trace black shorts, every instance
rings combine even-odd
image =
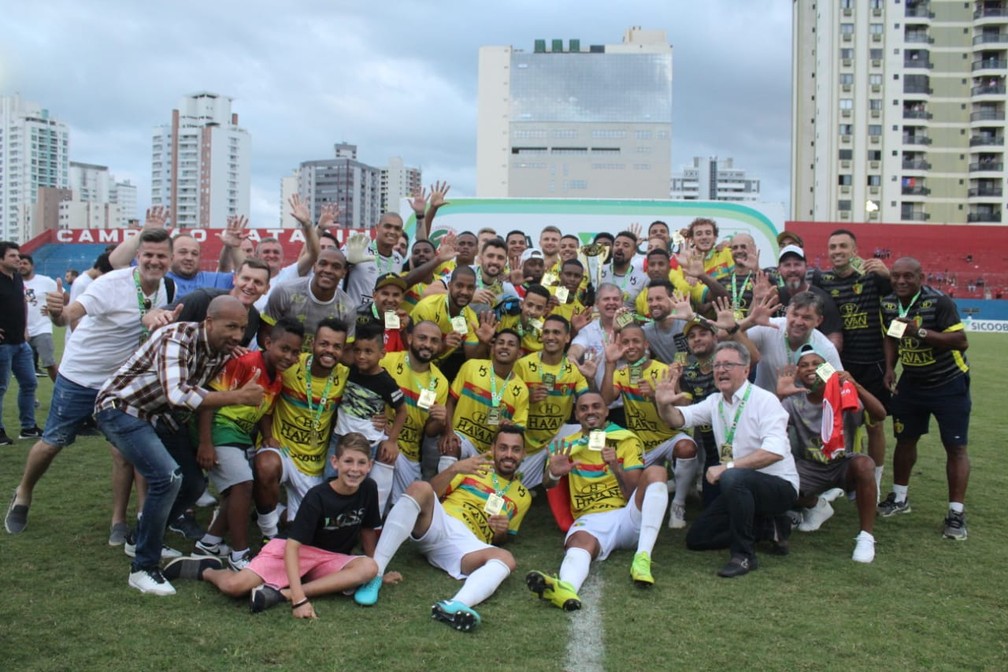
[[[896,439],[915,440],[928,433],[930,417],[934,415],[939,427],[941,440],[944,445],[957,446],[965,446],[968,442],[968,430],[971,405],[969,373],[957,377],[939,387],[921,388],[901,378],[892,399],[894,428]]]
[[[884,362],[862,363],[842,361],[845,370],[849,372],[854,379],[880,401],[888,413],[892,414],[892,395],[889,389],[884,384],[885,367]]]

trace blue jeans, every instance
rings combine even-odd
[[[205,488],[206,481],[202,471],[196,462],[194,450],[185,431],[158,430],[150,423],[127,414],[117,409],[103,409],[96,414],[97,424],[108,439],[148,482],[148,493],[136,533],[136,552],[131,571],[159,567],[166,524],[183,513],[185,509],[196,501]]]
[[[18,401],[19,418],[22,429],[30,429],[36,427],[35,410],[34,406],[37,384],[31,346],[26,342],[18,345],[0,344],[0,408],[2,408],[4,396],[9,385],[10,375],[13,370],[19,386]],[[2,419],[0,419],[0,430],[4,430]]]

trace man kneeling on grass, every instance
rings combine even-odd
[[[523,430],[514,426],[504,426],[498,432],[491,447],[491,455],[478,455],[456,462],[433,478],[430,483],[418,481],[411,484],[389,513],[374,555],[380,574],[355,592],[355,602],[368,607],[376,603],[383,573],[394,554],[407,538],[412,538],[430,563],[457,579],[465,578],[465,582],[452,599],[437,602],[432,608],[432,617],[466,633],[480,624],[480,616],[471,608],[491,596],[516,566],[512,554],[492,544],[500,545],[516,533],[531,503],[531,496],[515,475],[525,453]]]
[[[285,539],[274,537],[246,567],[237,573],[223,568],[223,562],[217,557],[193,556],[176,559],[164,568],[165,577],[198,579],[212,583],[223,593],[236,598],[249,593],[251,612],[257,613],[282,602],[290,602],[294,618],[318,618],[310,599],[318,596],[351,590],[373,579],[377,573],[377,566],[372,558],[377,540],[376,528],[381,525],[376,484],[367,477],[372,465],[370,443],[360,433],[349,433],[342,438],[331,461],[339,474],[333,480],[312,487],[305,495]],[[349,555],[359,540],[366,556]]]

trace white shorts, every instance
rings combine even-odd
[[[421,464],[412,461],[406,457],[400,452],[395,463],[394,468],[393,480],[391,493],[390,508],[394,505],[406,490],[413,482],[421,480],[422,476],[421,469]]]
[[[621,509],[583,515],[576,520],[567,533],[565,541],[577,532],[587,532],[599,542],[600,550],[597,561],[605,560],[614,549],[634,548],[638,541],[641,529],[641,512],[635,502],[635,495],[631,495],[629,503]]]
[[[548,447],[544,447],[539,451],[531,455],[526,456],[519,466],[517,472],[524,487],[530,490],[542,483],[545,469],[550,455]]]
[[[673,455],[674,447],[680,440],[687,440],[696,445],[692,437],[682,431],[673,437],[667,440],[650,450],[645,452],[644,459],[644,464],[645,468],[664,461],[673,462]]]
[[[287,520],[293,521],[302,500],[307,491],[316,485],[325,482],[324,473],[316,476],[309,476],[300,471],[286,453],[279,449],[271,447],[265,447],[260,450],[273,452],[279,455],[282,465],[281,484],[285,485],[287,496]]]
[[[464,579],[467,575],[462,572],[461,565],[463,557],[470,553],[493,547],[477,538],[465,524],[445,512],[440,502],[435,498],[430,527],[422,537],[413,539],[430,564],[444,571],[456,579]]]
[[[481,454],[468,437],[458,432],[454,432],[460,441],[460,453],[459,460],[465,459],[470,457],[477,456]]]
[[[253,471],[246,453],[246,446],[221,445],[215,447],[217,463],[208,473],[211,481],[218,492],[222,493],[229,488],[240,483],[253,481]]]

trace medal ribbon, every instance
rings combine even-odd
[[[418,391],[422,391],[424,386],[414,372],[410,363],[409,354],[407,353],[404,359],[406,366],[410,372],[413,380],[417,387]],[[428,370],[429,381],[427,388],[432,392],[436,391],[437,380]]]
[[[740,307],[740,301],[746,290],[746,286],[751,278],[752,272],[749,272],[743,282],[740,291],[736,284],[737,275],[733,274],[732,277],[732,305],[733,309],[738,310]]]
[[[142,323],[142,319],[148,311],[147,300],[145,295],[142,289],[138,270],[134,268],[133,275],[136,290],[138,307],[140,312],[141,324],[141,329],[140,344],[144,343],[150,336],[150,332]],[[159,290],[159,288],[155,290],[154,299],[149,303],[152,307],[156,301]]]
[[[921,293],[921,290],[918,291],[912,298],[910,302],[905,309],[902,306],[901,302],[897,301],[898,314],[899,318],[903,318],[907,317],[914,304],[915,304]]]
[[[504,381],[501,391],[498,394],[496,380],[497,376],[491,363],[489,374],[491,390],[492,407],[497,408],[500,404],[503,395],[506,390],[506,385],[513,375],[513,370]]]
[[[318,432],[321,418],[324,411],[333,382],[336,371],[335,366],[328,377],[319,402],[312,425],[313,431]],[[306,401],[309,415],[311,417],[313,396],[312,395],[312,377],[311,369],[314,357],[310,355],[306,362],[305,376],[306,392]]]
[[[719,401],[718,409],[723,424],[727,427],[724,444],[728,445],[732,445],[737,427],[740,417],[752,390],[752,384],[750,384],[745,393],[736,410],[732,423],[729,428],[724,412],[724,403],[723,396]]]

